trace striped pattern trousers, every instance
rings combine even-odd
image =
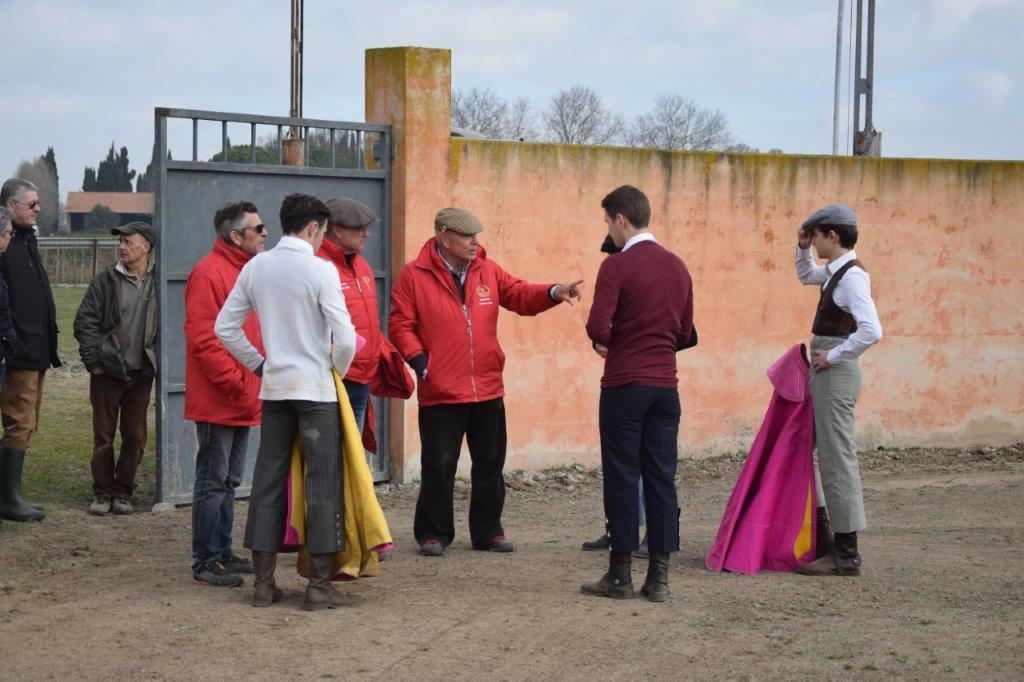
[[[278,552],[282,540],[287,503],[287,480],[293,446],[297,433],[301,438],[306,468],[305,492],[307,512],[306,523],[306,546],[309,554],[331,554],[345,549],[345,519],[342,495],[341,432],[338,403],[294,400],[263,401],[260,444],[255,464],[244,543],[245,548],[257,551]]]
[[[814,409],[816,458],[815,467],[819,504],[825,503],[833,532],[847,533],[861,531],[867,527],[857,452],[854,439],[854,410],[861,387],[861,374],[858,360],[854,359],[843,362],[819,372],[810,369],[810,387]],[[828,350],[841,344],[845,340],[838,337],[814,336],[811,342],[811,350]]]

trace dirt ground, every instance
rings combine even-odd
[[[578,585],[603,573],[606,555],[579,551],[579,542],[600,532],[600,474],[582,469],[511,476],[504,526],[518,547],[511,556],[471,551],[466,538],[467,485],[457,490],[458,537],[444,559],[418,557],[411,532],[415,485],[380,491],[397,545],[378,578],[360,580],[349,588],[369,599],[361,609],[311,613],[300,611],[302,581],[294,572],[294,555],[284,555],[277,572],[287,600],[267,610],[250,608],[251,584],[235,589],[195,585],[189,572],[190,510],[97,519],[77,507],[50,505],[45,523],[28,525],[5,523],[0,531],[0,680],[66,679],[391,678],[608,679],[643,678],[796,679],[858,677],[1023,679],[1024,663],[1024,444],[1000,449],[875,451],[864,456],[865,493],[872,528],[860,536],[865,572],[861,578],[812,579],[790,574],[765,574],[755,577],[708,573],[702,563],[741,463],[727,459],[682,462],[678,481],[682,511],[682,550],[672,561],[668,604],[583,597]],[[236,525],[243,525],[247,504],[239,503]],[[634,563],[634,581],[641,581],[646,567]]]

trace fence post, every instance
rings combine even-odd
[[[98,239],[93,238],[92,243],[92,277],[95,277],[97,273],[98,259]]]

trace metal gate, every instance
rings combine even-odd
[[[211,250],[214,240],[213,215],[219,207],[242,200],[255,202],[269,231],[266,248],[272,248],[281,236],[278,212],[283,196],[300,191],[325,200],[345,195],[369,206],[380,218],[379,227],[372,228],[363,254],[374,270],[382,325],[386,325],[390,297],[389,254],[389,170],[392,144],[390,126],[306,119],[158,108],[156,112],[156,169],[154,221],[157,235],[157,265],[159,312],[157,399],[156,409],[158,494],[161,502],[191,503],[197,445],[195,426],[183,418],[185,382],[184,289],[191,268]],[[381,400],[373,397],[379,450],[369,461],[375,480],[389,479],[389,461],[387,411]],[[168,121],[176,119],[191,121],[192,160],[168,160]],[[198,158],[199,122],[219,122],[220,154],[205,162]],[[305,139],[308,158],[319,166],[285,166],[283,160],[288,145],[282,134],[290,130]],[[251,433],[244,482],[237,491],[240,496],[248,495],[259,437],[258,428]],[[229,144],[229,123],[233,130],[248,125],[248,146]],[[257,126],[276,130],[276,146],[273,134],[258,142]]]

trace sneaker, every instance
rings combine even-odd
[[[111,502],[110,510],[113,514],[122,515],[129,515],[133,513],[133,508],[130,502],[127,498],[114,498]]]
[[[225,569],[224,565],[218,561],[206,561],[198,564],[193,567],[193,574],[194,580],[221,587],[234,587],[241,586],[244,582],[242,577]]]
[[[514,551],[514,546],[511,542],[507,541],[504,535],[497,535],[492,539],[488,549],[493,552],[506,553]]]
[[[421,544],[419,552],[424,556],[439,557],[444,555],[444,546],[439,540],[431,539]]]
[[[103,517],[109,514],[111,510],[111,498],[104,496],[96,496],[89,507],[88,514],[90,515]]]
[[[221,563],[228,572],[239,574],[253,574],[253,563],[249,560],[233,554],[229,557],[222,559]]]
[[[610,546],[610,540],[609,535],[606,533],[601,536],[593,540],[588,540],[583,542],[581,548],[586,551],[592,551],[609,550]]]

